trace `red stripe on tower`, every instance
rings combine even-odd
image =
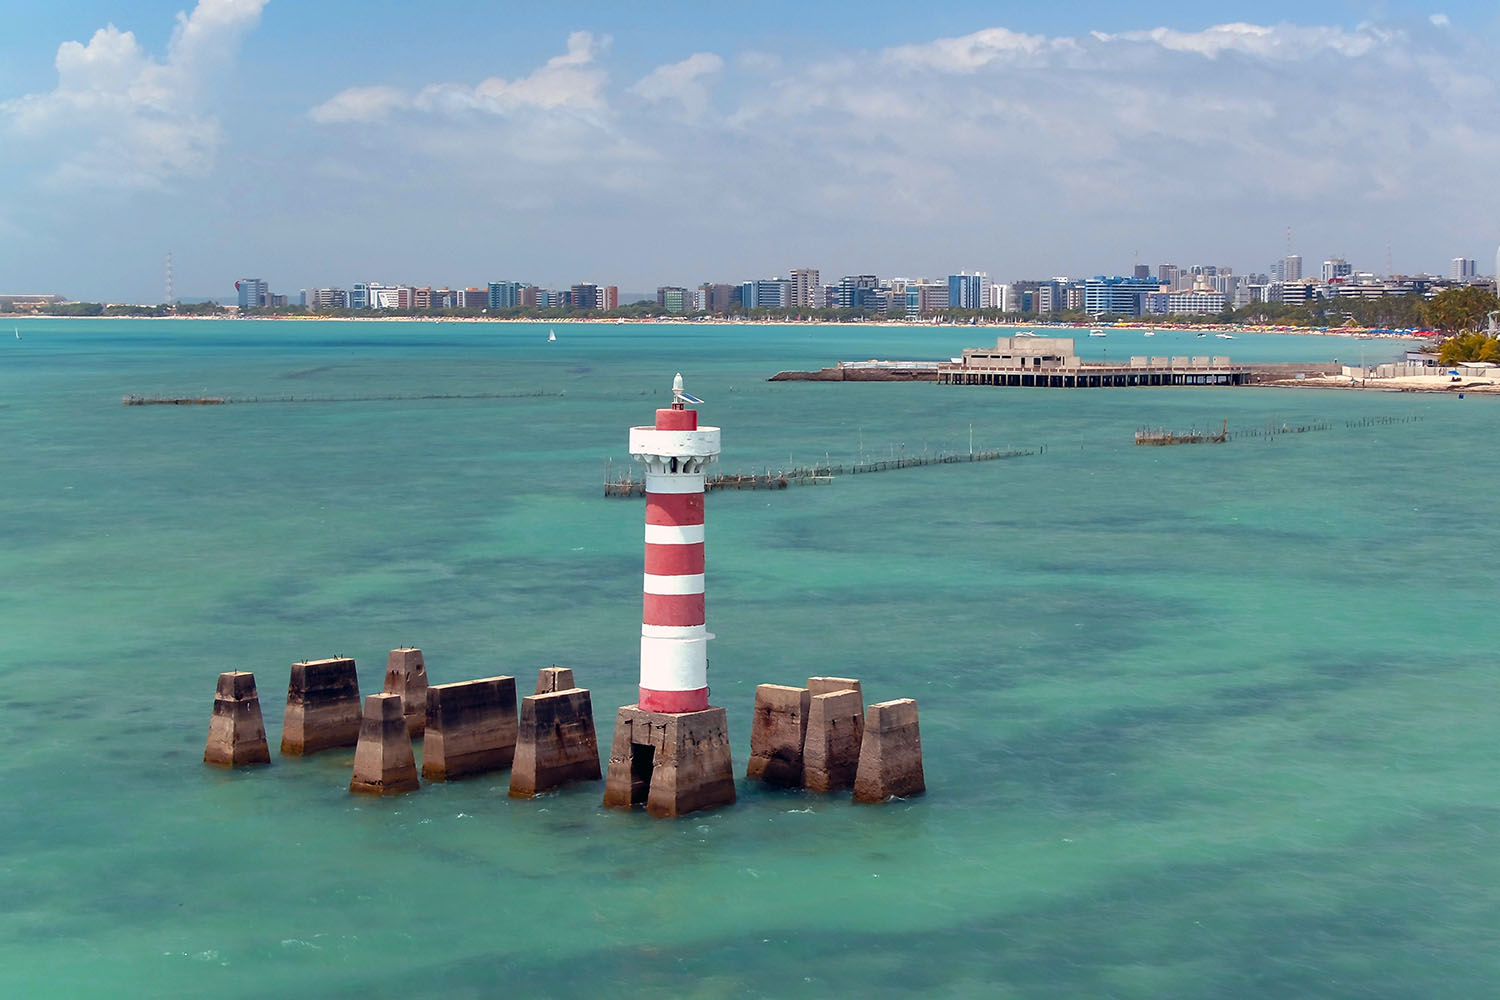
[[[693,626],[706,624],[705,597],[703,593],[684,595],[664,595],[645,593],[643,597],[643,624],[657,626]]]
[[[689,691],[655,691],[640,687],[638,706],[645,711],[667,713],[682,713],[702,711],[708,707],[708,687]]]
[[[645,573],[658,576],[692,575],[703,574],[705,569],[704,544],[700,542],[685,544],[657,544],[647,543],[645,547]]]
[[[646,523],[658,525],[698,525],[704,523],[704,495],[702,491],[690,493],[653,493],[647,490]]]

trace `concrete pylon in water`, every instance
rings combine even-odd
[[[751,751],[746,774],[747,778],[785,787],[801,787],[803,780],[803,753],[806,736],[810,704],[809,689],[775,684],[760,684],[756,690],[751,737]]]
[[[820,694],[812,694],[809,703],[808,720],[803,753],[803,786],[809,790],[824,792],[853,788],[861,750],[864,723],[860,691],[844,689]]]
[[[419,783],[411,742],[400,696],[388,693],[371,694],[366,698],[349,790],[355,793],[378,795],[391,795],[417,790]]]
[[[599,780],[601,772],[590,694],[587,689],[572,688],[564,690],[526,696],[522,701],[509,793],[513,797],[527,798],[573,781]]]
[[[914,699],[899,699],[871,705],[867,710],[858,767],[854,783],[854,802],[879,803],[894,797],[908,797],[925,792],[917,703]]]
[[[558,666],[549,666],[539,670],[535,694],[543,694],[572,689],[576,686],[572,669]]]
[[[355,746],[360,736],[361,720],[358,679],[354,659],[340,657],[292,664],[280,750],[285,755],[301,756],[328,749]]]
[[[393,693],[401,696],[409,733],[412,738],[421,738],[424,734],[429,686],[422,651],[415,648],[397,648],[389,653],[383,687],[384,693]]]
[[[270,755],[254,676],[252,672],[232,671],[219,674],[208,736],[203,759],[205,763],[227,767],[237,767],[270,764]]]
[[[446,781],[508,768],[512,765],[517,739],[517,703],[515,677],[498,676],[489,678],[432,686],[428,690],[427,719],[424,739],[422,777],[430,781]]]

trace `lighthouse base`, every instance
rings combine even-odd
[[[650,712],[633,705],[619,708],[608,767],[603,805],[627,809],[641,804],[653,816],[673,817],[734,804],[736,796],[726,714],[723,708],[711,707],[701,711],[681,713]]]

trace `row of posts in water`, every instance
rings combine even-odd
[[[983,450],[964,453],[942,452],[844,464],[827,462],[811,466],[772,470],[768,468],[760,473],[719,473],[705,476],[705,491],[729,489],[737,490],[784,489],[790,486],[828,484],[837,476],[866,474],[925,466],[990,461],[1035,455],[1045,451],[1045,445],[1035,449]],[[634,497],[645,496],[645,478],[636,479],[630,470],[616,476],[611,461],[606,461],[603,484],[605,497]]]
[[[1151,446],[1214,443],[1226,443],[1233,438],[1271,438],[1333,429],[1333,423],[1321,422],[1293,425],[1285,423],[1268,425],[1260,428],[1237,429],[1231,432],[1226,419],[1218,431],[1200,431],[1195,428],[1184,431],[1174,431],[1162,428],[1138,428],[1135,433],[1135,444]],[[1345,421],[1345,428],[1363,428],[1416,422],[1424,419],[1419,415],[1362,418]]]

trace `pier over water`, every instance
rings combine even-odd
[[[947,385],[976,385],[1065,388],[1101,387],[1243,385],[1252,381],[1252,367],[1232,364],[1227,356],[1132,356],[1126,364],[1083,362],[1076,353],[1072,338],[1000,337],[994,348],[964,348],[962,357],[937,364],[937,383]]]

